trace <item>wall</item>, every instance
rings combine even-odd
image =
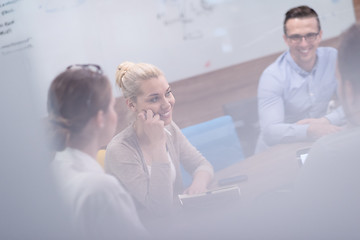
[[[0,0],[1,19],[0,24],[0,41],[1,57],[20,50],[25,56],[19,64],[19,68],[29,73],[34,86],[38,91],[39,107],[45,115],[46,92],[51,81],[58,73],[73,63],[99,63],[112,80],[117,65],[124,60],[149,62],[155,64],[164,71],[169,82],[173,82],[208,73],[282,51],[286,48],[282,40],[282,24],[284,13],[291,7],[301,4],[308,4],[317,10],[320,16],[324,31],[324,40],[337,36],[355,20],[352,0],[285,0],[273,1],[259,0],[255,1],[233,0],[133,0],[129,1],[121,0]],[[120,96],[118,91],[114,90],[115,95]]]
[[[353,2],[355,13],[356,19],[359,23],[360,21],[360,0],[353,0]]]

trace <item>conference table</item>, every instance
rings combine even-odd
[[[298,142],[296,143],[282,144],[276,145],[262,152],[247,158],[237,163],[216,172],[210,188],[214,188],[218,187],[218,181],[222,179],[242,175],[247,175],[247,180],[235,183],[240,187],[241,199],[242,204],[247,204],[252,202],[263,195],[268,193],[286,191],[296,179],[301,169],[301,166],[296,154],[298,150],[311,147],[312,142]]]
[[[166,218],[164,222],[161,218],[160,223],[153,221],[150,223],[156,226],[161,226],[161,232],[165,232],[163,226],[166,225],[166,233],[173,237],[173,231],[177,231],[177,236],[186,236],[182,238],[185,239],[194,232],[198,232],[206,234],[211,229],[213,233],[221,232],[230,227],[233,231],[237,229],[237,224],[231,225],[234,222],[240,221],[238,217],[241,217],[241,221],[247,222],[248,217],[253,214],[253,204],[260,200],[267,200],[272,193],[282,191],[286,191],[296,179],[301,169],[296,153],[298,150],[311,147],[312,142],[296,142],[298,143],[282,144],[274,146],[262,152],[247,158],[216,172],[213,180],[209,187],[210,190],[217,189],[219,180],[240,175],[247,175],[247,180],[235,183],[240,187],[240,198],[236,197],[236,199],[218,198],[213,202],[193,202],[194,204],[190,204],[178,211],[175,219],[176,225]]]

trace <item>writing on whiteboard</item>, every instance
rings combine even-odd
[[[176,24],[181,24],[182,29],[183,33],[183,40],[190,40],[202,38],[204,34],[200,26],[196,25],[196,20],[200,17],[205,17],[212,13],[214,6],[207,1],[202,0],[194,1],[165,0],[160,0],[158,6],[157,19],[162,22],[166,26],[170,26]]]
[[[16,14],[18,9],[17,6],[22,2],[19,0],[13,0],[11,1],[7,1],[3,3],[0,3],[0,15],[4,17],[2,17],[0,23],[0,41],[1,39],[0,51],[1,55],[6,55],[17,52],[32,48],[31,37],[24,37],[19,34],[19,25],[18,21]]]
[[[70,9],[75,8],[85,3],[87,1],[85,0],[69,0],[57,1],[53,1],[43,0],[39,5],[38,7],[39,9],[44,11],[47,13],[54,13],[59,12],[66,11]]]
[[[33,47],[31,43],[31,38],[28,38],[26,39],[14,42],[12,42],[8,44],[1,46],[1,53],[2,55],[6,55],[12,53],[24,50],[29,49]]]

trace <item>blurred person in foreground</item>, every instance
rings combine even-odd
[[[298,203],[299,209],[298,216],[305,220],[303,224],[309,231],[318,232],[323,236],[328,236],[332,239],[359,239],[360,235],[359,225],[360,219],[360,173],[360,66],[360,23],[355,23],[346,32],[342,34],[338,57],[338,65],[340,74],[339,81],[339,95],[348,121],[347,128],[341,132],[326,136],[315,142],[310,151],[307,159],[302,169],[297,183],[294,188],[294,193],[300,201]]]
[[[106,145],[113,135],[115,131],[117,120],[117,115],[114,109],[114,98],[112,94],[111,85],[108,79],[102,72],[101,68],[96,65],[72,65],[54,79],[49,89],[48,96],[48,118],[53,139],[53,147],[57,151],[51,165],[59,190],[60,196],[66,205],[72,218],[71,223],[80,239],[135,239],[148,235],[139,219],[131,197],[114,177],[106,174],[96,159],[96,155],[101,146]]]

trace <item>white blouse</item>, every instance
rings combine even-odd
[[[88,237],[92,239],[111,239],[116,238],[120,239],[126,237],[142,236],[146,235],[146,231],[139,219],[132,199],[117,180],[113,176],[106,174],[101,166],[92,157],[85,153],[76,149],[70,148],[66,148],[65,150],[56,154],[51,167],[60,191],[60,195],[63,199],[69,211],[75,231],[83,237]]]
[[[172,160],[171,159],[171,158],[168,151],[167,150],[167,154],[170,164],[170,171],[172,183],[174,184],[174,183],[176,179],[176,170]],[[147,164],[148,171],[150,176],[151,176],[151,165],[149,165]]]

